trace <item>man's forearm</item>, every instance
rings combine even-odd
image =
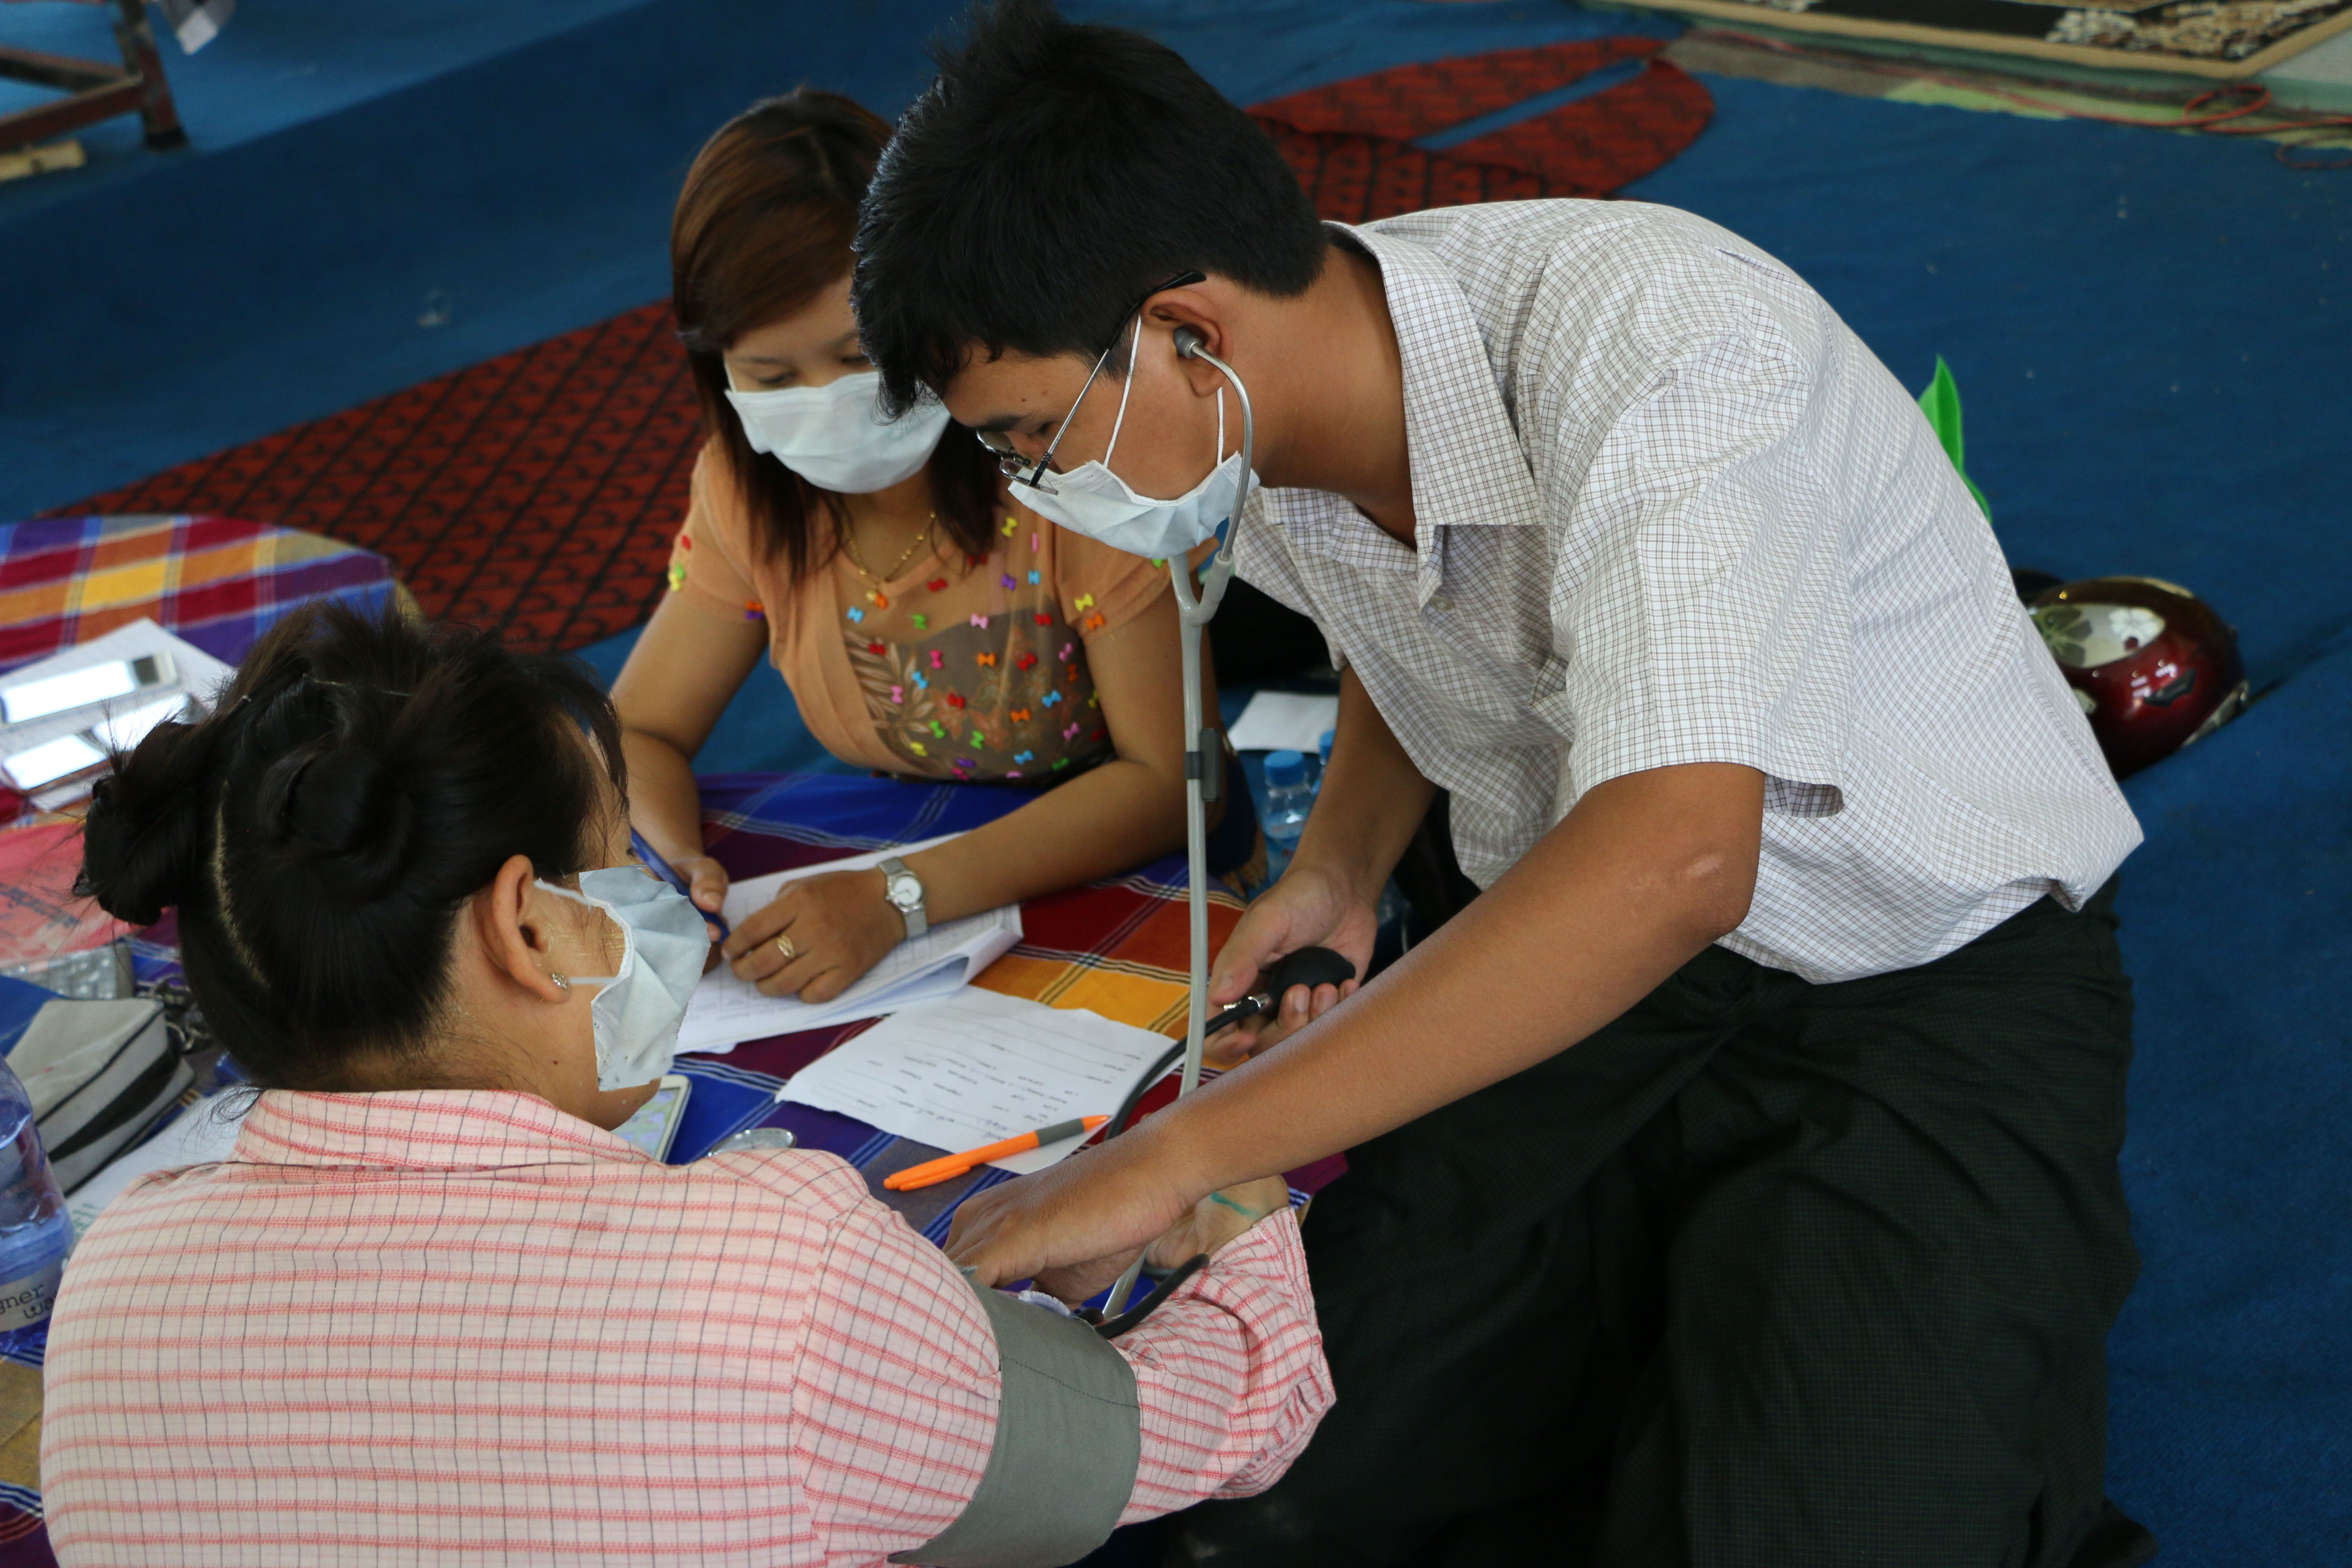
[[[1294,861],[1340,873],[1369,898],[1386,881],[1428,808],[1436,788],[1417,770],[1351,668],[1343,671],[1333,752]]]
[[[1597,788],[1487,892],[1367,989],[1273,1050],[1220,1079],[1129,1134],[1149,1139],[1149,1155],[1200,1193],[1335,1153],[1538,1062],[1612,1021],[1743,918],[1754,886],[1760,837],[1762,774],[1729,764],[1699,764],[1626,776]]]

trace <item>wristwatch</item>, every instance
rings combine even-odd
[[[903,917],[908,939],[921,936],[929,929],[925,904],[925,889],[921,881],[898,858],[893,857],[878,862],[885,878],[885,898]]]

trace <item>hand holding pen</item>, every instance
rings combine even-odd
[[[729,883],[728,874],[717,860],[708,856],[683,858],[676,866],[660,855],[634,826],[630,836],[634,853],[654,873],[683,894],[702,912],[714,942],[724,941],[730,933],[729,924],[720,913]]]

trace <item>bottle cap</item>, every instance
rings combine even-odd
[[[1318,738],[1318,750],[1319,762],[1327,765],[1331,756],[1336,738],[1336,730],[1326,730]]]
[[[1265,763],[1266,783],[1269,788],[1278,788],[1304,784],[1306,777],[1303,753],[1294,750],[1281,750],[1268,752]]]

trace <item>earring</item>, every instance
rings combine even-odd
[[[572,982],[564,975],[558,973],[551,973],[549,977],[561,992],[568,993],[571,989]]]

